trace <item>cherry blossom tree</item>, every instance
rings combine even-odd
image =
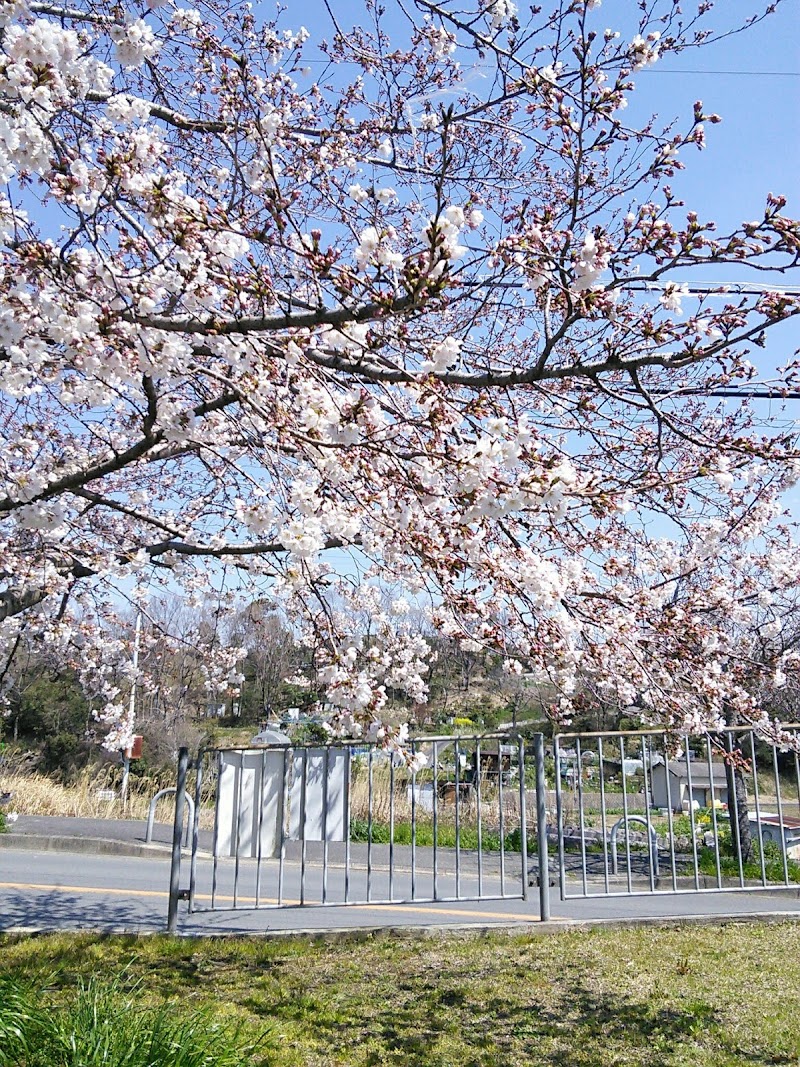
[[[0,640],[7,657],[23,631],[73,659],[116,748],[133,732],[119,672],[129,649],[108,620],[167,591],[198,607],[213,588],[217,613],[234,612],[248,599],[275,603],[317,657],[312,670],[342,731],[366,730],[398,747],[406,735],[387,709],[387,689],[424,702],[428,644],[415,620],[423,608],[434,631],[470,650],[490,650],[559,693],[553,717],[568,722],[577,695],[639,708],[643,718],[676,729],[714,727],[729,709],[767,734],[780,732],[758,705],[750,657],[736,634],[778,624],[781,598],[797,584],[800,561],[780,499],[800,473],[797,435],[790,418],[765,422],[757,395],[784,396],[796,388],[797,366],[790,351],[761,375],[751,359],[770,333],[800,310],[780,281],[798,263],[800,228],[777,193],[753,204],[751,220],[723,233],[670,188],[719,118],[699,103],[680,123],[627,125],[625,110],[643,68],[742,29],[704,3],[685,13],[677,0],[648,0],[619,28],[607,28],[599,0],[567,0],[525,10],[508,0],[432,0],[364,5],[363,26],[352,28],[321,5],[314,37],[289,14],[264,22],[250,4],[5,0],[0,6],[0,169],[7,188],[0,201],[0,373],[2,421]],[[209,687],[237,684],[241,652],[216,645],[203,659]],[[706,284],[709,265],[757,282],[726,293]],[[760,670],[790,679],[798,656],[784,652],[762,659]],[[367,612],[368,637],[352,623]]]

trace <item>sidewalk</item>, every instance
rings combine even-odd
[[[86,852],[122,856],[155,856],[167,854],[171,851],[173,831],[172,824],[154,823],[151,843],[146,842],[146,820],[134,820],[21,815],[8,828],[8,833],[0,834],[0,847],[46,851]],[[211,831],[201,830],[199,837],[200,848],[205,851],[211,850],[212,836]]]

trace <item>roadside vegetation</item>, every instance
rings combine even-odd
[[[142,983],[126,988],[125,977],[111,979],[81,978],[73,991],[56,994],[59,976],[50,981],[26,981],[12,974],[0,981],[0,1067],[197,1067],[241,1067],[270,1063],[265,1051],[270,1045],[269,1030],[258,1036],[245,1035],[243,1023],[224,1020],[209,1006],[176,1013],[166,1002],[159,1006],[150,1006],[142,995]]]
[[[746,881],[762,881],[762,877],[769,883],[780,883],[789,882],[800,884],[800,864],[796,859],[785,858],[778,844],[771,842],[763,843],[763,873],[759,846],[756,841],[753,846],[751,858],[741,866],[741,874]],[[719,857],[713,848],[702,848],[698,855],[698,869],[705,875],[715,877],[717,873],[717,857],[719,861],[719,872],[722,877],[728,879],[739,879],[740,868],[732,846],[730,830],[725,828],[719,835]]]
[[[150,800],[155,793],[166,785],[174,785],[174,770],[162,777],[143,779],[132,775],[127,808],[124,812],[115,794],[120,775],[116,765],[103,764],[84,769],[67,784],[47,775],[12,766],[0,769],[0,790],[11,793],[10,809],[22,815],[86,818],[121,818],[146,819]],[[165,799],[157,809],[157,821],[170,821],[172,805]]]
[[[316,941],[301,938],[200,940],[64,935],[0,939],[0,977],[5,989],[22,989],[36,1016],[58,1039],[73,1028],[82,1048],[94,1047],[92,1003],[130,1006],[118,1044],[131,1049],[165,1021],[164,1004],[186,1058],[152,1060],[159,1067],[204,1065],[208,1061],[188,1055],[194,1027],[198,1046],[217,1049],[215,1064],[228,1067],[245,1048],[252,1063],[282,1067],[508,1067],[514,1065],[557,1067],[755,1067],[797,1064],[800,1057],[800,923],[742,924],[732,922],[716,926],[570,931],[541,935],[394,937]],[[72,1067],[76,1060],[43,1057],[9,1059],[8,1043],[0,1042],[7,1055],[2,1067]],[[122,1063],[135,1067],[151,1062],[131,1055],[130,1060],[80,1060],[82,1067]],[[0,997],[0,1019],[8,1021],[15,1009]]]

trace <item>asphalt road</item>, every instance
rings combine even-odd
[[[43,929],[148,932],[164,931],[168,901],[169,861],[166,857],[97,855],[4,847],[0,852],[0,929]],[[204,859],[199,870],[197,911],[189,915],[186,902],[179,905],[179,934],[265,933],[443,926],[483,927],[498,926],[546,929],[539,921],[537,888],[531,887],[529,901],[518,897],[501,900],[400,904],[363,904],[343,906],[298,906],[301,884],[301,864],[287,861],[284,872],[284,907],[232,908],[235,872],[232,860],[220,863],[217,876],[217,911],[209,910],[211,863]],[[606,897],[560,901],[556,888],[551,890],[552,928],[582,922],[790,916],[800,918],[800,895],[794,890],[725,893],[715,892]],[[238,904],[252,905],[252,885],[247,885],[240,870]],[[264,883],[262,902],[272,900],[275,883]],[[521,878],[507,884],[507,892],[520,892]],[[184,863],[181,884],[188,887],[188,858]],[[469,881],[460,888],[469,891]]]

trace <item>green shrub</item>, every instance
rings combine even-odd
[[[521,829],[518,827],[505,836],[505,849],[509,851],[521,852]],[[535,838],[528,836],[527,841],[527,851],[530,853],[537,848],[537,843]]]
[[[369,840],[369,824],[367,820],[355,817],[352,817],[350,821],[350,840],[354,842],[365,842]]]
[[[456,824],[448,822],[437,825],[436,843],[439,848],[456,848]],[[432,820],[419,820],[416,825],[416,845],[420,847],[432,847],[434,843],[433,825]],[[477,826],[461,825],[458,837],[461,849],[477,851],[479,842]],[[368,842],[370,838],[369,821],[362,818],[352,818],[350,824],[350,839],[354,842]],[[398,821],[394,827],[394,844],[407,846],[412,844],[412,824],[407,821]],[[484,828],[481,835],[480,844],[482,851],[500,852],[500,836],[498,831]],[[389,824],[375,820],[372,825],[371,839],[374,844],[388,844],[391,840],[391,829]],[[520,830],[516,829],[505,835],[504,848],[508,851],[520,852]],[[535,839],[528,838],[528,851],[535,847]]]
[[[800,885],[800,863],[788,858],[785,872],[782,853],[779,845],[774,842],[764,842],[764,873],[767,883],[785,883],[788,873],[788,882]],[[734,855],[729,833],[725,842],[724,835],[720,832],[720,872],[723,877],[739,878],[739,868],[738,861]],[[750,860],[743,865],[743,878],[761,881],[762,874],[758,843],[754,840]],[[698,867],[703,874],[716,878],[717,869],[714,849],[703,847],[698,854]]]
[[[66,785],[74,780],[78,772],[87,762],[88,745],[85,739],[66,731],[60,731],[45,739],[41,748],[40,768],[44,774],[57,775]]]
[[[63,1001],[53,997],[52,991],[27,985],[12,977],[0,981],[0,1067],[187,1067],[235,1067],[268,1062],[266,1034],[253,1041],[245,1038],[241,1026],[218,1022],[210,1011],[179,1012],[171,1004],[153,1007],[142,1004],[141,988],[125,992],[119,981],[108,984],[93,979],[82,984]]]

